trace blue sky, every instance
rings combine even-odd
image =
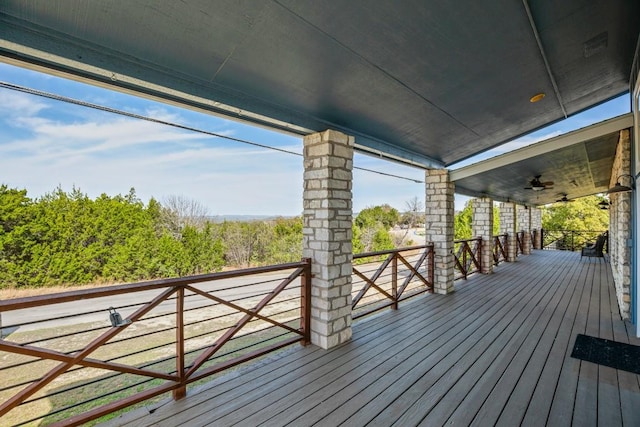
[[[52,191],[58,186],[68,191],[74,186],[90,196],[126,194],[132,186],[145,203],[152,197],[161,201],[169,195],[181,195],[198,201],[207,207],[210,215],[299,215],[302,210],[302,157],[258,148],[222,139],[0,88],[0,182],[11,187],[27,189],[30,197],[35,198]],[[126,111],[300,153],[302,144],[301,139],[213,116],[207,115],[64,79],[0,63],[0,81],[28,87]],[[353,189],[355,213],[366,207],[387,203],[402,211],[410,198],[424,198],[424,185],[355,169]],[[486,158],[604,120],[629,111],[629,98],[624,96],[482,155]],[[419,180],[424,180],[424,171],[356,153],[353,165]],[[468,198],[456,196],[456,208],[460,209]]]

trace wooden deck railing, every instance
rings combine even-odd
[[[433,292],[434,263],[433,250],[433,244],[428,245],[411,247],[393,250],[365,253],[354,255],[353,277],[352,286],[353,290],[352,299],[353,319],[358,318],[387,307],[397,310],[398,302],[424,292]],[[357,263],[363,261],[368,261],[362,265]]]
[[[521,231],[516,233],[516,257],[519,255],[524,254],[524,243],[525,245],[524,238],[524,231]]]
[[[171,392],[176,399],[184,396],[188,385],[216,373],[296,342],[310,342],[310,259],[297,263],[146,282],[0,301],[0,312],[4,317],[0,338],[0,418],[8,425],[43,424],[79,425],[134,404]],[[7,324],[6,318],[29,319],[43,312],[40,318]],[[47,316],[48,310],[65,315]]]
[[[0,417],[10,425],[44,424],[79,425],[130,406],[171,392],[175,400],[185,396],[187,386],[214,374],[296,342],[310,343],[311,260],[297,263],[91,289],[0,301],[0,373]],[[430,245],[354,255],[352,306],[354,320],[387,307],[397,309],[399,301],[434,290],[434,245]],[[461,279],[481,269],[482,239],[476,238],[455,241],[455,265]],[[494,236],[493,258],[496,265],[507,258],[507,234]],[[66,314],[46,315],[52,307],[62,311]]]
[[[462,278],[466,280],[468,275],[482,270],[481,262],[482,238],[473,238],[475,239],[454,240],[454,249],[455,267],[459,274],[456,279]]]
[[[493,255],[494,265],[498,265],[499,263],[507,260],[508,255],[508,234],[504,234],[500,235],[494,235]]]

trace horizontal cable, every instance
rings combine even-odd
[[[80,100],[34,89],[2,81],[0,81],[0,87],[7,89],[54,100],[123,116],[176,128],[206,135],[224,139],[265,149],[302,157],[302,154],[294,151],[279,148],[247,140],[233,137],[197,128],[133,113]],[[354,166],[354,169],[360,170],[385,176],[411,181],[417,183],[425,183],[423,181],[407,177],[366,168]]]

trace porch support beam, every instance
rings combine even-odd
[[[517,205],[517,212],[516,216],[518,223],[517,229],[524,232],[523,237],[523,254],[527,255],[531,254],[531,241],[532,243],[531,234],[531,211],[529,207],[522,205]]]
[[[532,244],[534,249],[539,250],[543,249],[542,234],[542,209],[535,207],[530,208],[531,222],[531,227],[534,232],[534,238]]]
[[[426,199],[425,203],[426,213],[426,242],[434,242],[434,263],[435,267],[434,278],[434,292],[442,294],[454,292],[454,257],[453,253],[454,231],[454,195],[455,187],[449,176],[449,171],[445,169],[433,169],[425,171]]]
[[[620,313],[623,319],[629,319],[631,306],[631,287],[632,249],[628,243],[633,237],[633,231],[631,227],[632,219],[632,193],[628,192],[610,193],[609,222],[609,242],[607,248],[613,276]],[[628,176],[631,171],[631,138],[628,130],[622,130],[620,134],[609,186],[611,187],[619,180],[625,185],[633,184]]]
[[[482,270],[480,271],[484,274],[489,274],[493,273],[493,267],[494,263],[493,256],[493,223],[493,200],[490,198],[477,198],[472,201],[472,237],[478,237],[482,238],[482,249],[480,254]]]
[[[512,202],[507,203],[505,202],[500,204],[500,234],[508,234],[507,243],[507,262],[516,262],[517,246],[517,237],[516,235],[517,231],[516,224],[517,226],[516,215],[516,204]]]
[[[333,347],[350,339],[352,318],[351,310],[352,243],[352,178],[354,143],[354,138],[333,130],[304,136],[303,249],[303,257],[312,259],[311,320],[311,342],[325,349]]]

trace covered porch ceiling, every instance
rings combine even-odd
[[[345,0],[302,2],[291,0],[186,0],[178,3],[172,0],[7,0],[0,2],[0,61],[120,90],[206,112],[222,115],[300,135],[332,128],[356,136],[357,149],[422,167],[441,169],[605,101],[627,91],[640,29],[640,4],[635,0],[555,0],[433,1],[373,2],[366,0]],[[589,139],[560,150],[548,150],[526,161],[526,169],[499,165],[500,170],[462,178],[456,182],[460,189],[536,204],[554,201],[559,197],[546,191],[533,195],[522,190],[535,173],[556,182],[554,192],[577,196],[604,189],[605,158],[611,154],[612,134],[594,137],[585,132]],[[531,103],[531,96],[545,94],[541,102]],[[592,174],[575,177],[580,170]],[[486,178],[494,184],[481,185]]]
[[[456,187],[456,192],[474,197],[489,197],[501,201],[510,201],[529,206],[538,206],[556,202],[566,196],[569,200],[607,191],[610,187],[611,173],[620,131],[633,126],[633,117],[631,113],[535,144],[465,167],[451,171],[450,176]],[[553,186],[537,191],[530,188],[530,181],[539,175],[541,182],[554,182]]]

